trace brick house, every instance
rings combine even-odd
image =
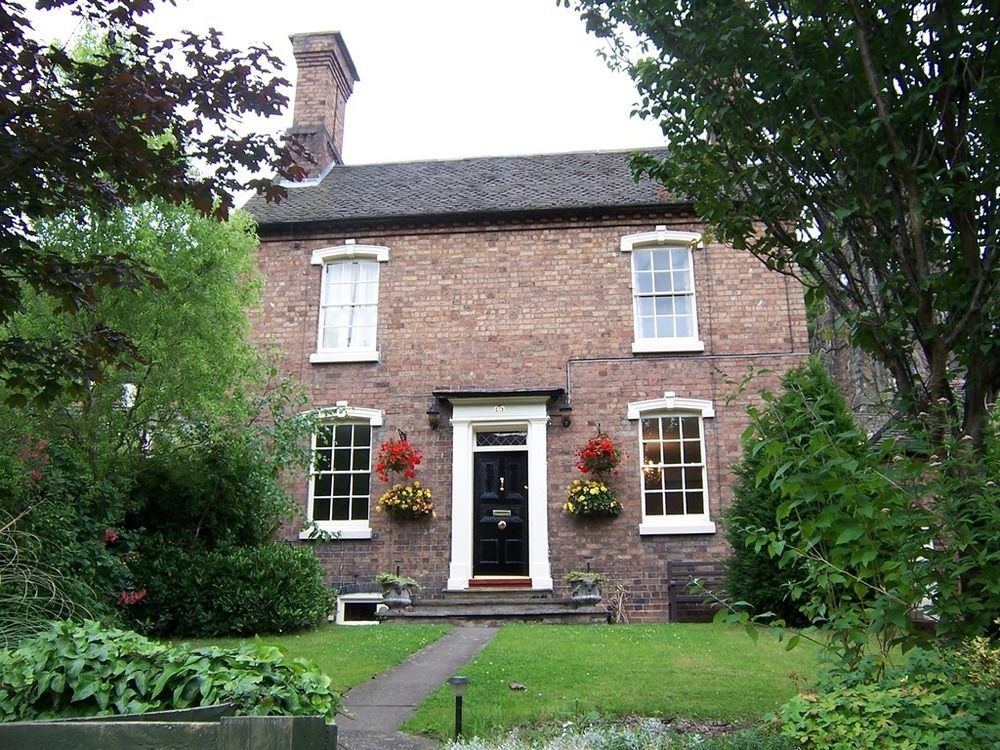
[[[273,206],[255,199],[247,206],[259,221],[261,267],[266,280],[263,309],[254,320],[255,339],[283,350],[285,367],[302,381],[312,406],[331,422],[314,437],[315,466],[293,484],[306,517],[340,538],[312,544],[335,586],[369,580],[378,571],[396,569],[419,580],[428,599],[486,584],[517,584],[538,594],[564,594],[566,571],[591,567],[629,590],[628,611],[633,620],[665,620],[667,560],[718,560],[727,553],[719,515],[731,500],[731,464],[738,460],[748,395],[727,399],[747,372],[767,370],[753,385],[775,389],[782,373],[805,357],[808,350],[803,296],[792,280],[767,270],[750,255],[710,241],[688,202],[631,178],[622,152],[575,153],[349,166],[340,162],[345,106],[358,75],[339,33],[293,36],[298,75],[293,128],[319,158],[309,181],[289,187],[289,199]],[[433,493],[436,518],[402,521],[374,511],[385,486],[371,470],[378,444],[402,430],[423,455],[418,477]],[[624,508],[618,517],[583,518],[563,512],[567,485],[579,476],[575,454],[600,427],[627,453],[612,486]],[[290,539],[304,538],[300,521],[287,531]]]

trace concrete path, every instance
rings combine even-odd
[[[492,640],[498,628],[461,626],[409,657],[398,666],[347,692],[343,698],[344,708],[351,716],[338,715],[338,748],[345,750],[429,750],[438,746],[435,741],[398,732],[397,728],[414,713],[417,705],[450,677],[455,674]]]

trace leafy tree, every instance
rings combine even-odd
[[[215,29],[202,36],[186,33],[177,38],[155,38],[143,22],[156,0],[37,0],[39,9],[67,7],[105,43],[77,57],[59,47],[45,47],[33,38],[31,25],[20,2],[5,2],[0,10],[0,123],[0,181],[4,186],[0,207],[0,379],[6,384],[8,402],[21,406],[29,399],[52,400],[64,387],[79,395],[104,374],[103,362],[141,363],[136,345],[112,325],[96,317],[90,326],[31,336],[8,328],[21,314],[28,290],[49,296],[62,314],[96,311],[100,290],[115,287],[131,289],[164,283],[138,263],[127,248],[103,248],[83,256],[66,255],[41,244],[37,221],[82,210],[86,221],[122,206],[156,198],[178,204],[188,202],[201,214],[224,218],[232,207],[234,191],[249,186],[265,190],[269,199],[281,197],[281,187],[261,178],[244,182],[237,171],[271,165],[280,175],[295,177],[302,173],[271,137],[237,132],[239,119],[248,114],[276,115],[287,100],[280,90],[285,81],[273,75],[281,63],[263,46],[240,51],[226,48]]]
[[[284,468],[305,458],[304,424],[297,417],[299,394],[248,341],[248,311],[258,304],[259,278],[255,263],[256,236],[251,218],[238,211],[226,223],[207,218],[191,207],[158,200],[103,213],[81,212],[36,223],[42,250],[55,256],[85,260],[95,254],[127,248],[134,259],[165,282],[165,288],[106,289],[92,310],[61,316],[48,294],[28,293],[10,330],[17,336],[71,338],[103,319],[130,338],[143,364],[128,371],[111,367],[77,396],[63,391],[44,405],[0,406],[0,511],[18,519],[18,528],[33,535],[31,549],[42,569],[60,571],[71,601],[98,615],[119,604],[130,607],[144,584],[132,575],[137,552],[152,556],[160,543],[186,550],[261,545],[294,509],[279,479]]]
[[[699,0],[576,0],[575,5],[592,32],[610,41],[610,61],[631,73],[642,97],[638,113],[659,120],[670,149],[665,157],[634,157],[632,169],[661,181],[672,194],[688,196],[722,240],[750,251],[771,268],[800,278],[812,292],[823,296],[849,330],[850,341],[868,351],[892,372],[901,409],[911,416],[923,411],[940,416],[938,438],[946,425],[971,436],[981,451],[988,410],[1000,388],[1000,307],[997,236],[1000,217],[1000,56],[997,51],[1000,5],[978,0],[849,0],[840,4],[814,0],[761,0],[703,2]]]

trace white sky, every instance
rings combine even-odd
[[[601,47],[572,10],[556,6],[556,0],[177,0],[177,7],[163,5],[149,18],[155,31],[164,35],[181,28],[199,31],[215,25],[231,47],[265,42],[286,61],[285,78],[295,79],[289,33],[340,30],[361,77],[348,104],[345,125],[344,160],[348,164],[477,156],[652,147],[663,143],[657,125],[629,116],[638,96],[628,76],[612,72],[595,53]],[[35,14],[38,33],[65,40],[74,27],[47,14]],[[266,125],[278,133],[290,123],[290,113],[282,120]]]

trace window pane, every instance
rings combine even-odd
[[[327,497],[331,494],[332,484],[332,477],[328,474],[314,476],[314,496],[319,497]]]
[[[646,317],[655,315],[655,298],[648,297],[637,298],[637,305],[638,315]]]
[[[325,449],[316,451],[314,461],[314,472],[323,472],[330,471],[331,467],[331,451]]]
[[[672,317],[657,317],[657,338],[674,338],[674,321]]]
[[[699,417],[685,417],[681,419],[682,424],[683,436],[686,439],[691,439],[700,437]]]
[[[370,488],[370,473],[359,473],[354,475],[353,474],[352,489],[352,494],[356,496],[363,496],[366,500],[369,496]]]
[[[693,440],[691,441],[684,441],[683,446],[683,462],[687,464],[698,464],[702,463],[701,448],[700,440]]]
[[[652,258],[652,266],[654,270],[669,270],[670,266],[670,259],[668,250],[659,249],[650,251]]]
[[[315,442],[316,448],[328,447],[332,445],[332,430],[330,426],[321,426],[317,429]]]
[[[334,498],[332,505],[332,516],[331,520],[338,521],[349,520],[349,500],[346,498]]]
[[[328,521],[331,517],[331,500],[328,498],[319,498],[314,499],[313,510],[313,520],[318,521]]]
[[[649,465],[658,465],[662,464],[661,444],[658,442],[649,442],[644,444],[643,459],[644,464]]]
[[[663,483],[663,470],[659,468],[653,468],[649,467],[644,469],[644,485],[646,490],[657,490],[662,489]]]
[[[672,316],[675,312],[674,297],[656,297],[654,300],[655,313],[660,316]]]
[[[367,424],[359,424],[354,426],[354,435],[355,445],[362,446],[370,448],[371,442],[371,427]]]
[[[653,274],[654,278],[653,284],[655,292],[659,294],[670,293],[673,291],[671,280],[671,274],[668,272],[658,272]]]
[[[661,417],[663,436],[663,440],[676,440],[680,438],[680,419],[676,417]]]
[[[656,327],[656,319],[652,317],[642,317],[640,320],[640,338],[657,338]]]
[[[690,316],[682,316],[674,319],[675,327],[675,335],[678,337],[694,337],[693,320]]]
[[[687,513],[692,514],[702,514],[704,511],[704,497],[702,492],[686,492],[687,506]]]
[[[351,501],[351,519],[356,521],[359,520],[368,520],[368,497],[359,498],[357,497]]]
[[[685,269],[689,267],[690,251],[683,248],[672,248],[670,251],[670,259],[671,267],[675,269]]]
[[[684,504],[683,493],[679,492],[667,492],[665,496],[666,510],[666,515],[683,515],[684,511]]]
[[[335,446],[342,448],[350,447],[352,443],[353,426],[349,424],[338,424],[335,429]]]
[[[333,474],[333,495],[336,497],[343,497],[350,494],[351,474]]]
[[[661,492],[647,492],[645,495],[645,513],[648,515],[663,515],[664,512],[663,499]]]
[[[653,293],[653,277],[651,273],[637,273],[635,278],[636,292],[644,294]]]
[[[347,337],[347,328],[335,327],[336,328],[325,327],[323,331],[323,341],[322,345],[324,349],[346,349],[348,344]]]
[[[334,450],[334,458],[333,467],[334,471],[348,471],[351,467],[351,448],[339,448]]]
[[[677,292],[687,292],[691,291],[690,274],[686,269],[681,271],[675,271],[672,276],[673,289]]]
[[[359,449],[354,451],[353,457],[352,468],[354,470],[369,470],[369,463],[370,451],[366,449]]]
[[[681,463],[681,457],[680,442],[667,442],[663,444],[663,463],[669,465],[676,465]]]
[[[683,489],[682,478],[682,471],[676,467],[672,469],[664,469],[663,472],[665,489],[670,490],[679,490]]]
[[[685,488],[689,490],[696,489],[701,489],[703,486],[703,471],[701,467],[687,467],[683,469],[684,474]]]
[[[651,254],[649,250],[633,251],[633,260],[634,268],[636,272],[651,270]]]
[[[375,343],[375,327],[355,327],[352,331],[350,343],[350,348],[367,350],[374,349]]]
[[[655,418],[650,419],[641,419],[642,429],[642,440],[654,440],[659,438],[659,419]]]

